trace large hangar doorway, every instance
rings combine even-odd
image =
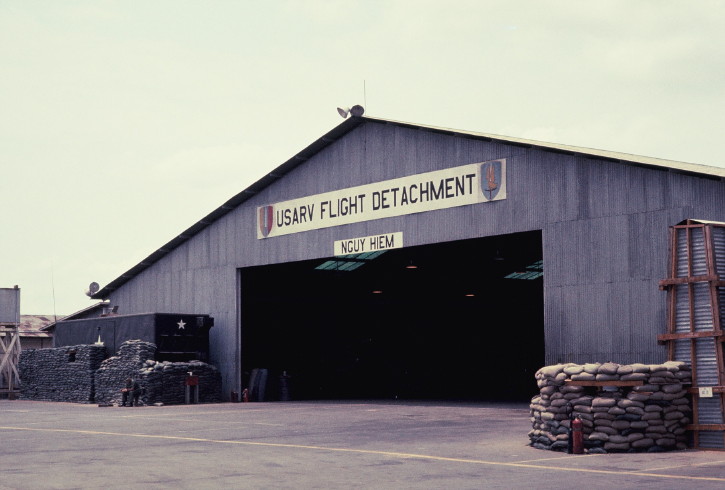
[[[390,250],[378,254],[316,260],[241,269],[242,376],[244,386],[249,386],[249,375],[255,367],[269,370],[268,399],[276,399],[279,391],[274,383],[286,371],[293,399],[374,399],[527,400],[537,392],[533,374],[544,363],[543,302],[543,274],[541,232],[537,231]]]

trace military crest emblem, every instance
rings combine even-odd
[[[272,229],[274,224],[274,206],[270,205],[266,206],[258,207],[258,227],[260,233],[262,237],[267,238]]]
[[[481,188],[485,200],[488,201],[494,200],[501,190],[503,182],[503,160],[496,160],[481,164],[480,180]]]

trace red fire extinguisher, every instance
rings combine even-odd
[[[583,454],[583,424],[580,417],[576,417],[571,423],[572,435],[572,450],[573,454]]]
[[[247,388],[245,388],[242,393],[242,400],[244,403],[249,402],[249,392]]]

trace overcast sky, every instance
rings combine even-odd
[[[618,151],[715,166],[725,166],[721,151],[725,121],[725,1],[541,1],[374,0],[358,1],[65,1],[0,0],[0,287],[21,286],[21,314],[69,314],[93,303],[83,294],[91,280],[107,284],[188,227],[342,121],[335,109],[341,105],[364,104],[369,116]]]

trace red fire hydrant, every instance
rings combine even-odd
[[[583,454],[583,424],[580,418],[576,417],[571,423],[572,435],[572,450],[573,454]]]

